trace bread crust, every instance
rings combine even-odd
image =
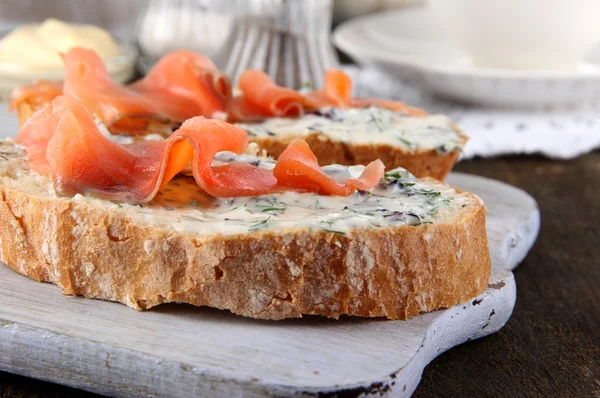
[[[479,200],[459,213],[453,223],[361,230],[342,235],[319,230],[295,229],[256,232],[238,235],[199,236],[136,223],[124,212],[109,210],[73,199],[38,196],[10,186],[0,186],[0,259],[16,271],[38,281],[51,282],[61,287],[66,295],[77,295],[120,302],[138,310],[148,309],[163,303],[176,302],[227,309],[236,314],[254,318],[277,320],[311,314],[335,318],[345,314],[364,317],[385,317],[391,319],[406,319],[425,311],[452,306],[478,296],[488,285],[491,269],[485,224],[486,209]]]
[[[300,138],[306,141],[317,158],[320,166],[332,164],[351,165],[365,165],[380,158],[388,171],[402,166],[418,178],[431,177],[442,182],[451,170],[460,155],[459,151],[453,151],[442,153],[435,149],[423,151],[409,151],[404,148],[387,144],[365,144],[347,143],[333,140],[324,132],[316,132],[309,135],[296,136],[290,135],[275,137],[249,137],[250,142],[254,142],[271,156],[277,159],[293,139]],[[20,126],[38,109],[41,109],[45,104],[22,102],[17,107]],[[461,136],[460,144],[464,146],[468,140],[468,136],[455,125],[452,126]]]

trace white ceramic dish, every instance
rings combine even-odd
[[[0,64],[0,100],[4,100],[9,98],[10,94],[14,88],[21,85],[30,84],[37,79],[53,81],[59,81],[63,79],[63,68],[54,68],[36,72],[35,74],[12,70],[12,65],[4,67]],[[106,60],[105,64],[113,80],[122,83],[129,81],[134,77],[136,72],[135,65],[138,54],[137,47],[132,43],[126,43],[120,42],[123,51],[121,55]]]
[[[512,0],[492,1],[470,0],[426,0],[432,15],[450,40],[470,54],[475,64],[482,67],[539,70],[575,70],[586,54],[598,44],[600,37],[600,2],[596,0]]]
[[[591,55],[572,72],[495,69],[473,67],[469,57],[445,39],[427,8],[416,8],[407,10],[392,10],[353,19],[337,27],[333,35],[335,45],[360,63],[373,64],[403,78],[415,79],[430,91],[440,96],[465,102],[505,107],[556,106],[574,105],[600,99],[600,59]]]

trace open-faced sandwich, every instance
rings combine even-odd
[[[480,199],[430,178],[418,179],[401,167],[384,172],[384,164],[377,159],[364,166],[320,165],[308,144],[300,139],[292,139],[276,160],[247,154],[249,138],[247,128],[216,119],[181,114],[182,125],[160,130],[175,120],[170,112],[178,108],[172,100],[170,109],[166,105],[183,74],[163,75],[157,86],[144,86],[145,80],[121,90],[121,98],[108,80],[104,86],[72,87],[68,75],[74,71],[84,75],[101,66],[82,60],[74,66],[68,61],[79,49],[68,54],[64,86],[26,119],[15,141],[0,141],[0,248],[0,259],[15,270],[33,279],[55,283],[67,294],[118,301],[139,310],[171,301],[227,309],[237,314],[264,319],[281,319],[313,314],[336,318],[343,315],[405,319],[422,312],[458,304],[479,295],[487,287],[491,267],[485,227],[485,207]],[[196,79],[211,90],[177,94],[181,106],[187,94],[197,102],[215,100],[221,75],[195,67]],[[152,105],[158,97],[169,111],[160,118],[150,109],[131,117],[123,110]],[[248,110],[244,97],[223,98],[228,110]],[[19,106],[30,102],[21,98]]]
[[[65,67],[64,82],[54,83],[44,81],[15,90],[10,105],[18,110],[19,120],[23,123],[37,110],[47,105],[53,98],[64,93],[80,100],[114,134],[136,135],[139,131],[167,136],[184,121],[194,116],[219,117],[238,124],[247,131],[250,141],[255,142],[276,159],[293,139],[300,138],[306,141],[319,160],[319,164],[365,165],[377,159],[381,159],[388,170],[402,166],[418,177],[432,177],[442,181],[452,168],[468,138],[444,115],[429,115],[424,111],[396,101],[352,97],[352,83],[349,77],[340,70],[328,70],[323,89],[304,93],[278,86],[264,73],[256,70],[248,70],[241,75],[236,96],[227,76],[216,68],[210,60],[198,54],[185,51],[177,51],[163,57],[146,77],[126,87],[113,83],[100,59],[90,50],[74,49],[64,55]]]

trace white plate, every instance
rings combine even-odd
[[[600,60],[591,56],[574,71],[554,72],[478,68],[472,65],[469,57],[447,41],[437,27],[429,10],[424,7],[406,10],[391,10],[350,20],[339,26],[333,34],[333,41],[337,47],[361,63],[372,64],[401,77],[415,79],[430,91],[441,96],[466,102],[499,106],[556,106],[573,105],[598,99],[600,95]]]

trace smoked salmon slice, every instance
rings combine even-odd
[[[90,113],[104,122],[109,128],[120,120],[128,118],[156,117],[160,116],[151,102],[138,93],[114,82],[110,76],[101,59],[91,50],[77,47],[71,49],[63,55],[64,67],[64,85],[63,90],[64,94],[81,102]]]
[[[302,116],[306,108],[314,108],[317,104],[310,99],[304,96],[295,90],[279,86],[264,72],[254,69],[250,69],[243,72],[240,76],[238,83],[242,95],[234,98],[228,109],[229,113],[229,120],[244,121],[259,120],[268,117],[288,117],[290,118]]]
[[[413,117],[423,117],[429,115],[425,110],[420,108],[414,107],[408,105],[403,102],[391,100],[378,99],[374,98],[353,98],[350,103],[350,107],[361,108],[375,106],[406,114],[407,115]]]
[[[350,77],[342,71],[334,69],[326,70],[323,88],[304,95],[296,90],[279,86],[264,72],[252,69],[246,71],[240,76],[239,87],[243,94],[233,97],[230,80],[210,59],[200,54],[184,50],[174,51],[161,58],[146,77],[128,86],[119,85],[112,80],[102,61],[93,51],[81,48],[72,48],[63,57],[65,67],[63,88],[58,83],[42,82],[18,88],[14,91],[11,100],[11,109],[18,107],[20,103],[46,104],[62,93],[78,100],[98,119],[103,121],[109,130],[115,134],[145,135],[155,133],[170,135],[172,126],[195,116],[215,117],[224,114],[229,121],[246,122],[255,122],[271,117],[296,118],[308,112],[331,106],[340,108],[378,106],[414,116],[425,116],[427,112],[396,101],[352,97],[352,82]]]
[[[367,190],[377,185],[384,174],[384,163],[379,159],[370,163],[364,170],[359,178],[355,179],[351,178],[347,179],[343,184],[338,183],[324,172],[320,167],[317,159],[306,142],[299,139],[294,139],[279,157],[273,171],[273,173],[279,184],[293,189],[314,192],[321,194],[329,194],[341,196],[346,196],[355,190]]]
[[[304,95],[295,90],[279,86],[264,72],[256,70],[248,70],[242,73],[239,80],[239,88],[243,94],[232,99],[232,104],[229,108],[229,121],[239,121],[252,122],[271,117],[283,117],[292,118],[301,116],[306,112],[317,110],[324,107],[335,107],[340,108],[377,106],[404,113],[410,116],[418,117],[428,115],[424,110],[408,106],[402,102],[389,100],[382,100],[367,98],[352,98],[352,79],[341,70],[331,69],[326,71],[324,78],[324,86],[321,90],[317,90]]]
[[[173,120],[182,121],[195,116],[211,117],[217,112],[224,112],[231,98],[231,84],[229,78],[215,66],[209,58],[191,51],[180,50],[169,53],[161,58],[148,74],[140,80],[128,86],[132,90],[142,94],[151,100],[158,109],[169,109],[168,116]]]
[[[336,69],[330,69],[325,72],[324,79],[324,85],[323,89],[310,93],[305,96],[312,99],[318,104],[319,108],[329,106],[343,108],[351,106],[352,94],[352,79],[345,73]]]
[[[228,77],[216,68],[212,61],[205,56],[184,50],[172,52],[164,56],[149,73],[146,77],[128,86],[121,86],[112,80],[102,61],[93,51],[81,48],[71,48],[63,57],[65,66],[64,83],[40,81],[33,84],[16,88],[11,95],[10,109],[14,110],[22,103],[33,105],[46,105],[59,95],[64,94],[77,99],[96,117],[104,122],[113,133],[139,134],[156,132],[151,128],[160,120],[165,125],[169,122],[180,122],[199,115],[210,117],[216,112],[225,112],[231,98],[231,85]],[[154,130],[160,131],[161,125]]]
[[[20,103],[39,104],[46,104],[52,101],[53,99],[62,94],[62,82],[54,82],[43,80],[39,80],[31,84],[17,87],[12,91],[9,103],[9,111],[16,110]]]
[[[50,104],[27,121],[16,138],[16,142],[26,148],[28,162],[35,171],[47,175],[53,180],[57,192],[69,195],[81,193],[121,202],[143,203],[151,200],[162,186],[191,163],[194,178],[200,187],[210,195],[220,197],[252,196],[288,190],[317,192],[321,194],[348,195],[355,189],[367,190],[375,186],[383,175],[383,166],[380,161],[372,162],[358,179],[349,179],[343,184],[337,183],[320,169],[316,159],[305,142],[296,139],[282,154],[283,162],[276,165],[274,170],[265,169],[246,163],[234,163],[214,167],[212,163],[217,152],[228,151],[240,154],[247,150],[248,138],[245,130],[217,119],[209,119],[199,116],[189,119],[165,141],[159,140],[143,140],[124,145],[114,142],[100,132],[93,117],[81,103],[72,97],[63,95],[56,98]]]
[[[120,123],[124,132],[135,129],[142,130],[145,122],[151,119],[166,119],[177,122],[181,122],[194,116],[203,116],[210,117],[217,111],[225,112],[230,97],[231,86],[227,77],[215,67],[211,60],[201,55],[188,51],[175,51],[163,57],[145,78],[129,86],[121,86],[113,81],[101,60],[93,51],[80,48],[72,48],[63,57],[65,63],[64,82],[64,94],[77,99],[94,115],[103,120],[109,129],[114,126],[117,131]]]

